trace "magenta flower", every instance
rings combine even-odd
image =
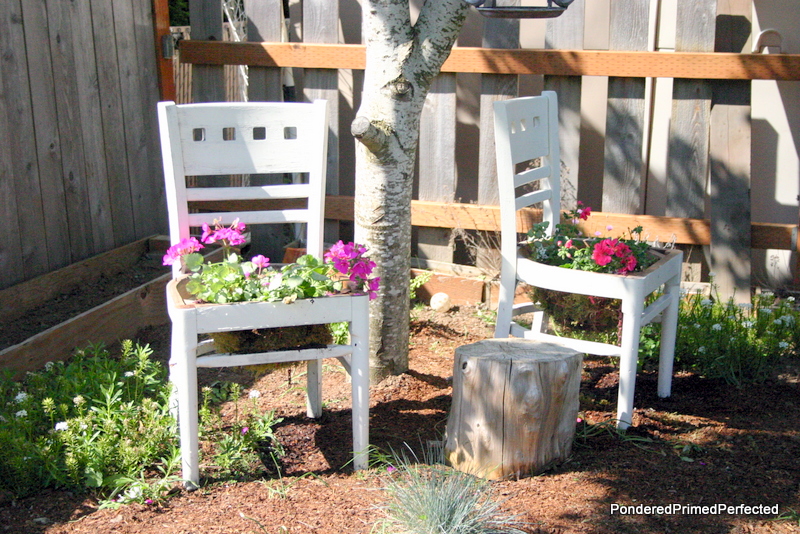
[[[163,265],[172,265],[184,255],[196,252],[204,248],[204,247],[195,237],[183,238],[179,243],[178,243],[168,248],[163,258]]]
[[[249,431],[249,427],[243,427],[241,431],[241,434],[244,435],[248,433]]]
[[[270,259],[262,255],[255,255],[251,260],[254,265],[260,270],[267,268],[270,264]]]

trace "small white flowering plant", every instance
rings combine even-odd
[[[774,372],[778,363],[789,357],[796,357],[800,342],[800,315],[794,297],[778,298],[773,292],[765,291],[752,296],[751,302],[737,304],[732,299],[726,302],[719,298],[711,298],[701,295],[691,295],[682,299],[675,352],[676,360],[680,368],[696,372],[706,377],[723,379],[732,384],[739,385],[767,380]]]
[[[296,262],[275,269],[270,264],[270,260],[262,255],[253,256],[248,262],[233,248],[246,243],[246,226],[237,220],[227,227],[216,221],[213,228],[204,223],[200,240],[194,237],[186,238],[168,249],[163,259],[164,265],[172,265],[179,261],[183,268],[190,273],[186,288],[199,302],[220,304],[248,301],[281,301],[289,303],[297,299],[311,298],[346,292],[364,292],[374,299],[379,286],[379,278],[371,275],[376,265],[367,255],[367,249],[361,245],[339,241],[325,253],[323,260],[310,255],[301,256]],[[219,243],[222,247],[223,260],[207,264],[199,252],[206,244]]]

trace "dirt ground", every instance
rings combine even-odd
[[[800,433],[797,422],[800,394],[796,373],[783,374],[764,384],[740,389],[689,374],[676,375],[671,398],[656,397],[656,374],[646,371],[639,374],[636,390],[634,425],[624,439],[609,430],[576,442],[570,459],[539,476],[493,483],[496,496],[504,500],[503,509],[530,523],[530,533],[799,533],[800,490]],[[50,491],[33,498],[0,504],[0,532],[64,534],[116,533],[141,534],[271,533],[369,533],[384,514],[380,508],[385,496],[381,489],[385,471],[375,470],[354,473],[348,464],[351,448],[349,385],[339,365],[327,365],[324,379],[325,413],[319,421],[305,417],[303,393],[291,384],[286,368],[254,381],[249,374],[240,375],[247,389],[258,389],[262,408],[276,410],[283,419],[276,431],[286,451],[281,475],[251,480],[216,480],[193,492],[178,490],[166,503],[99,510],[93,498],[64,491]],[[492,330],[475,308],[463,307],[443,314],[427,310],[415,312],[411,333],[410,372],[371,386],[370,444],[385,450],[442,439],[450,403],[453,350],[458,346],[490,337]],[[581,417],[593,424],[610,418],[615,414],[618,371],[610,359],[585,359],[581,390]],[[794,520],[776,520],[775,513],[611,514],[612,505],[677,505],[778,506],[779,514],[793,515]],[[140,332],[140,340],[151,344],[158,358],[166,360],[169,326]],[[201,370],[206,383],[222,377],[220,370]]]

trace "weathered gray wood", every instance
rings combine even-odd
[[[281,0],[243,0],[248,19],[247,28],[247,41],[264,42],[279,42],[281,38],[281,26],[283,22]],[[283,95],[281,73],[280,68],[249,67],[248,71],[249,81],[248,92],[250,101],[283,101]]]
[[[582,362],[582,354],[561,346],[536,341],[513,339],[493,339],[458,347],[455,353],[453,384],[453,400],[446,431],[445,457],[449,464],[462,471],[490,479],[525,476],[538,473],[554,463],[565,460],[570,454],[575,431]]]
[[[455,162],[456,116],[456,76],[452,74],[439,74],[431,85],[421,117],[420,134],[418,156],[419,200],[450,202],[455,201],[457,172]],[[448,263],[453,261],[453,249],[451,245],[452,231],[448,229],[420,228],[418,232],[418,254],[420,258]]]
[[[579,166],[581,139],[581,101],[582,79],[577,76],[544,76],[544,89],[557,92],[558,98],[559,134],[561,157],[566,172],[561,178],[562,196],[562,209],[573,209],[580,194],[579,177]],[[568,10],[559,17],[548,20],[545,41],[545,47],[549,49],[580,50],[584,49],[585,4],[584,0],[576,0],[570,5]]]
[[[132,123],[136,128],[131,127],[131,134],[136,136],[136,148],[132,167],[135,171],[131,178],[135,213],[147,213],[147,217],[136,218],[136,237],[168,232],[165,189],[161,166],[159,136],[155,109],[160,97],[157,83],[158,75],[155,54],[141,53],[155,42],[155,27],[150,2],[141,0],[131,0],[133,5],[133,16],[129,22],[133,27],[136,46],[140,56],[135,64],[135,84],[136,97],[135,104],[141,115],[141,121]],[[126,120],[126,128],[131,125],[131,117]],[[120,64],[123,70],[127,65]]]
[[[119,149],[125,146],[125,130],[119,126],[124,123],[121,78],[118,63],[116,35],[112,4],[103,0],[92,0],[92,23],[97,64],[97,79],[99,87],[102,127],[111,211],[112,215],[112,233],[115,244],[120,245],[131,242],[136,236],[129,176],[129,167],[127,151]],[[161,172],[157,172],[156,178],[163,179]]]
[[[192,30],[192,39],[201,40],[214,40],[221,41],[223,37],[222,25],[223,21],[221,0],[189,0],[189,7]],[[204,102],[225,101],[225,92],[223,72],[223,66],[194,65],[192,72],[192,97],[194,102]]]
[[[701,80],[674,79],[673,102],[669,138],[667,172],[667,200],[666,215],[673,216],[702,218],[705,211],[705,185],[709,175],[709,134],[711,99],[711,83]],[[713,51],[715,30],[716,0],[696,0],[691,2],[679,2],[677,16],[676,51]]]
[[[338,84],[339,74],[337,70],[325,69],[305,69],[304,74],[303,89],[306,101],[321,99],[328,100],[329,131],[327,155],[328,161],[326,183],[326,194],[333,195],[339,194],[339,93]],[[326,0],[303,0],[303,42],[335,44],[339,42],[339,3]],[[335,242],[339,237],[339,226],[337,221],[326,221],[325,238],[327,242]]]
[[[0,117],[0,127],[5,133],[0,135],[0,139],[7,139],[0,151],[0,204],[0,217],[7,222],[7,228],[0,239],[3,243],[0,247],[0,268],[10,283],[46,272],[48,264],[47,247],[23,237],[28,234],[41,235],[45,233],[41,191],[39,181],[32,107],[29,86],[29,74],[26,62],[22,7],[18,0],[11,0],[0,5],[0,49],[4,50],[0,63],[0,107],[4,112]]]
[[[34,238],[39,245],[47,250],[48,262],[47,269],[51,270],[67,265],[71,261],[67,212],[65,208],[66,200],[65,184],[62,179],[61,162],[61,143],[58,125],[55,85],[51,50],[50,50],[46,0],[36,0],[23,3],[24,28],[30,83],[29,88],[32,102],[36,147],[36,157],[38,168],[45,233]]]
[[[90,227],[93,253],[114,248],[114,236],[108,184],[108,175],[104,150],[105,144],[100,104],[101,96],[98,77],[95,44],[92,29],[92,15],[90,3],[77,1],[74,5],[73,29],[75,40],[79,45],[75,47],[75,75],[80,116],[82,127],[80,133],[84,150],[84,177],[87,193],[89,216],[92,222]]]
[[[643,180],[644,166],[642,152],[644,138],[645,106],[645,79],[609,77],[606,129],[602,207],[603,211],[637,214],[643,213]],[[611,2],[609,49],[614,50],[646,50],[648,43],[648,25],[650,0],[632,0],[623,2]]]
[[[750,302],[751,268],[751,228],[750,191],[751,151],[751,83],[747,81],[725,81],[714,83],[711,116],[710,158],[711,162],[709,217],[713,222],[711,227],[710,268],[715,274],[714,282],[722,299],[734,298],[737,302]],[[752,0],[718,0],[715,51],[744,53],[752,49],[751,25]]]
[[[91,215],[89,207],[88,188],[85,178],[85,157],[82,136],[82,119],[80,115],[80,104],[76,76],[76,47],[81,46],[70,38],[77,32],[75,12],[76,7],[73,3],[48,0],[47,8],[54,81],[57,90],[56,95],[58,128],[61,133],[62,167],[61,174],[66,195],[65,206],[69,223],[68,231],[69,235],[70,261],[76,261],[88,257],[94,253]]]
[[[281,41],[283,19],[282,4],[281,0],[245,0],[244,4],[248,19],[247,28],[247,41],[268,41],[277,42]],[[248,90],[249,101],[283,101],[283,80],[280,68],[258,67],[249,67],[248,72],[249,81]],[[260,225],[253,228],[252,240],[260,252],[272,258],[279,258],[283,256],[283,247],[286,243],[284,228],[278,225]],[[251,175],[249,180],[252,185],[278,183],[283,180],[283,175]]]
[[[480,119],[479,162],[477,199],[479,204],[497,205],[499,201],[497,186],[495,149],[494,144],[494,118],[493,101],[517,97],[519,84],[517,75],[504,75],[490,74],[481,76]],[[484,21],[483,48],[519,48],[519,23],[518,19],[486,18]],[[479,245],[475,265],[490,272],[498,272],[500,259],[499,250],[499,241],[496,236],[484,235],[478,237]],[[520,6],[520,0],[497,0],[496,6]],[[491,245],[496,241],[497,246]]]

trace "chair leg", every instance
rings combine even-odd
[[[632,423],[633,406],[638,357],[638,349],[642,315],[645,301],[636,294],[635,298],[623,299],[623,318],[618,398],[617,421],[617,428],[625,431]]]
[[[322,360],[309,360],[307,363],[307,416],[311,418],[319,418],[322,414]]]
[[[516,274],[511,271],[510,275],[505,267],[501,273],[498,297],[498,304],[495,333],[495,338],[508,338],[510,334],[511,324],[513,315],[514,295],[516,287]]]
[[[173,318],[171,355],[169,364],[170,370],[170,375],[177,397],[178,418],[182,464],[182,474],[185,486],[189,489],[195,489],[199,483],[198,390],[195,348],[197,344],[197,333],[188,326],[184,317]]]
[[[354,470],[367,469],[369,461],[369,337],[368,301],[363,298],[363,305],[366,309],[361,313],[354,313],[354,318],[350,325],[350,334],[353,350],[351,364],[352,412],[353,445],[354,457]]]
[[[665,293],[671,301],[662,313],[658,383],[657,395],[662,398],[670,396],[673,371],[674,356],[680,301],[680,279],[676,278],[665,285]]]

